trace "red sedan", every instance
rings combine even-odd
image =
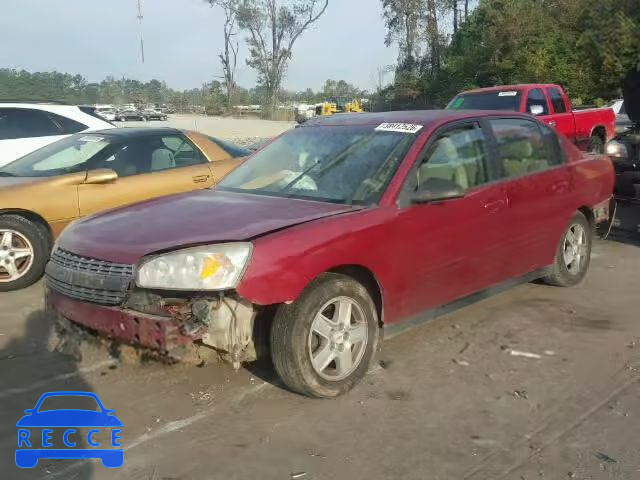
[[[63,231],[47,267],[47,303],[63,323],[72,322],[109,337],[171,354],[182,345],[197,342],[227,353],[234,364],[255,359],[261,331],[266,333],[276,371],[291,389],[310,396],[331,397],[348,391],[366,374],[385,330],[399,329],[453,308],[513,282],[541,278],[554,285],[575,286],[588,272],[594,226],[606,219],[615,176],[608,158],[586,155],[535,118],[514,113],[431,111],[347,115],[311,120],[279,137],[227,176],[215,189],[157,199],[79,220]]]

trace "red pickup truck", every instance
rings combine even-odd
[[[604,153],[604,145],[615,136],[615,114],[611,108],[586,109],[573,111],[570,99],[561,86],[553,84],[520,84],[522,85],[500,86],[466,91],[459,94],[448,104],[447,109],[464,110],[508,110],[532,114],[568,138],[581,149],[593,153]]]

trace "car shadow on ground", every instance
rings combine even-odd
[[[640,233],[635,233],[623,230],[616,229],[614,228],[605,240],[619,243],[640,247]]]
[[[73,478],[77,480],[87,480],[92,478],[93,465],[86,461],[80,464],[75,460],[57,460],[41,459],[35,468],[18,468],[15,463],[15,451],[18,445],[18,430],[15,423],[25,414],[24,409],[33,408],[42,394],[54,391],[92,391],[92,387],[80,374],[78,361],[74,357],[49,350],[53,323],[50,316],[42,310],[38,310],[28,315],[23,336],[11,340],[0,349],[0,468],[3,478],[15,480],[28,479],[53,478],[71,463],[77,464],[71,475],[62,474],[61,478]],[[41,448],[41,429],[34,428],[32,448]],[[53,437],[53,448],[62,448],[62,439]],[[85,448],[86,444],[77,437],[76,448]]]

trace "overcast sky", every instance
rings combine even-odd
[[[204,0],[142,0],[144,18],[141,26],[145,44],[145,63],[141,64],[139,52],[139,33],[136,0],[0,0],[0,67],[10,67],[32,71],[58,71],[83,74],[89,81],[98,81],[109,75],[147,80],[153,78],[166,81],[170,87],[181,89],[198,87],[221,73],[217,54],[222,47],[222,16],[219,10],[209,7]],[[320,20],[300,38],[295,46],[285,85],[288,89],[320,88],[326,78],[343,79],[364,88],[375,87],[378,67],[392,64],[396,58],[396,50],[385,48],[383,41],[385,33],[379,0],[330,0],[328,9]],[[255,83],[255,74],[244,62],[246,50],[242,49],[237,72],[239,84],[250,87]]]

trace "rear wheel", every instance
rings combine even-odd
[[[590,262],[592,244],[593,230],[591,225],[582,213],[578,212],[572,218],[562,237],[556,253],[555,261],[553,265],[551,274],[543,279],[546,283],[553,285],[566,287],[575,285],[582,281],[588,270]]]
[[[0,291],[9,291],[26,287],[34,283],[43,275],[45,266],[49,256],[49,242],[43,228],[21,216],[13,215],[0,216]]]
[[[587,149],[589,153],[599,154],[603,154],[605,150],[605,146],[603,140],[599,136],[595,135],[590,137]]]
[[[376,308],[365,287],[348,276],[336,274],[323,274],[307,288],[297,301],[290,305],[282,305],[277,312],[271,331],[271,354],[275,369],[290,390],[313,397],[328,398],[337,396],[350,390],[363,378],[372,362],[379,338],[379,328]]]

